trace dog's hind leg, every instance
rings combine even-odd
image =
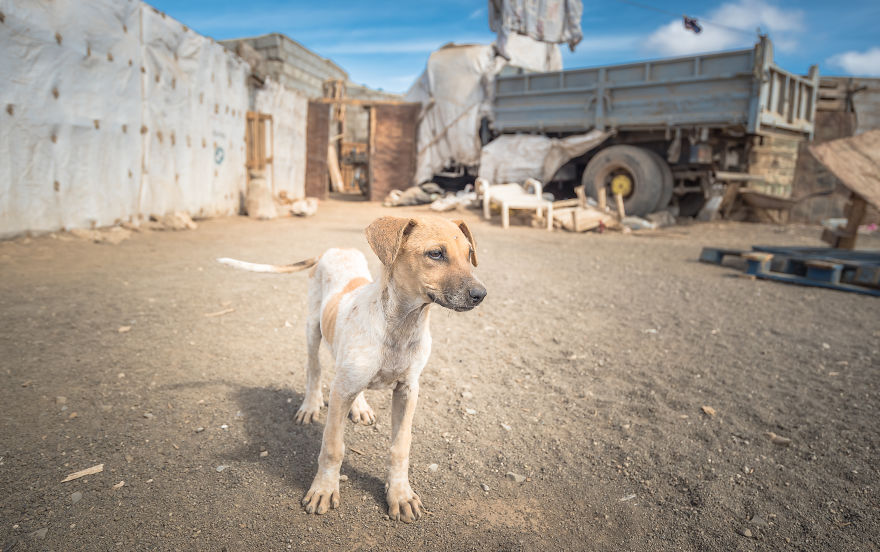
[[[305,396],[295,418],[296,424],[307,424],[317,420],[323,404],[323,395],[321,385],[321,367],[319,361],[319,350],[321,341],[320,316],[320,290],[314,289],[315,282],[311,282],[309,292],[309,307],[306,327],[308,356],[307,367],[307,382]]]
[[[365,425],[373,425],[377,421],[373,410],[367,402],[362,391],[355,399],[349,413],[349,419],[354,423],[359,423]]]

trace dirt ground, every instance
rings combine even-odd
[[[410,212],[329,200],[314,218],[257,222],[242,218],[203,221],[197,231],[137,234],[117,246],[47,237],[0,242],[0,549],[5,550],[785,550],[867,550],[880,548],[878,453],[880,442],[880,298],[741,278],[736,270],[696,262],[702,245],[748,248],[754,244],[819,245],[817,228],[704,223],[644,235],[552,233],[519,225],[506,230],[465,212],[478,243],[479,275],[489,291],[483,306],[465,314],[433,308],[434,351],[425,371],[412,439],[411,480],[431,514],[410,526],[386,520],[383,481],[389,438],[390,392],[367,392],[379,418],[376,427],[347,425],[341,508],[319,517],[305,514],[299,504],[314,475],[323,423],[302,427],[292,423],[305,386],[305,274],[269,275],[237,271],[214,262],[219,255],[278,264],[308,258],[331,246],[352,246],[367,252],[375,275],[379,267],[363,237],[363,228],[378,215]],[[103,472],[62,484],[65,475],[101,463]],[[328,352],[322,351],[325,386],[334,373]],[[789,447],[772,443],[767,431],[792,440]],[[862,247],[880,248],[880,239],[863,239]],[[509,471],[529,478],[519,483],[505,476]]]

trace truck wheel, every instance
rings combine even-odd
[[[656,212],[666,209],[669,205],[673,195],[674,181],[673,174],[669,165],[660,155],[653,151],[645,149],[654,160],[660,170],[662,177],[662,186],[660,198],[654,208],[651,212]]]
[[[644,216],[652,212],[661,199],[663,188],[663,176],[660,167],[646,149],[625,145],[615,145],[603,149],[591,159],[583,173],[582,183],[587,194],[594,199],[598,196],[598,190],[600,186],[606,187],[609,204],[613,204],[614,192],[620,192],[624,200],[624,207],[628,215]]]

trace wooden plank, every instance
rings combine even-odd
[[[316,103],[329,104],[338,104],[354,106],[414,106],[420,108],[422,104],[400,100],[367,99],[347,98],[319,98],[311,101]]]
[[[310,100],[307,117],[307,150],[305,184],[305,196],[310,197],[315,197],[319,199],[326,199],[328,195],[328,170],[327,157],[329,138],[329,106],[325,103]]]
[[[859,135],[810,146],[809,151],[838,178],[851,191],[857,194],[875,208],[880,209],[880,130],[872,130]]]

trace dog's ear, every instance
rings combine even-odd
[[[474,267],[477,267],[476,246],[475,241],[466,223],[462,220],[456,220],[452,222],[457,225],[468,240],[470,244],[471,249],[470,254],[470,260]]]
[[[396,257],[406,235],[408,235],[415,223],[414,219],[386,216],[375,220],[365,230],[367,240],[373,251],[384,265],[390,267]]]

